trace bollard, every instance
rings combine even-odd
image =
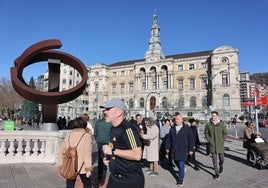
[[[235,132],[235,138],[238,139],[238,134],[236,129]]]

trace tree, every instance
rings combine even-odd
[[[37,119],[39,119],[40,115],[39,108],[38,104],[35,103],[31,101],[25,99],[23,102],[22,109],[21,107],[20,117],[25,119],[25,121],[32,121],[32,122]],[[34,88],[35,88],[33,77],[31,77],[31,79],[29,83],[29,87]]]
[[[262,72],[264,73],[255,73],[251,75],[250,76],[250,80],[259,84],[263,84],[268,85],[268,73],[266,72]]]
[[[0,115],[4,116],[2,115],[9,117],[7,118],[12,118],[12,116],[16,114],[16,110],[18,110],[23,100],[23,99],[14,89],[10,80],[5,78],[0,78]]]

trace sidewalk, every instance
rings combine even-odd
[[[221,175],[220,180],[213,180],[214,171],[212,165],[212,161],[211,157],[205,154],[205,145],[201,145],[200,149],[196,152],[196,159],[199,163],[200,171],[195,171],[191,166],[186,166],[186,173],[183,187],[190,188],[210,188],[214,187],[221,188],[247,188],[251,187],[266,188],[268,184],[268,169],[261,170],[248,166],[246,159],[246,149],[243,149],[241,140],[229,136],[225,143],[225,156],[224,171]],[[56,166],[49,164],[35,164],[31,163],[29,164],[10,164],[0,165],[0,188],[61,188],[65,187],[65,180],[56,173]],[[145,173],[145,188],[173,188],[178,187],[176,184],[176,174],[177,168],[172,169],[163,164],[159,169],[159,175],[155,177],[152,177]],[[96,188],[98,183],[96,169],[97,163],[95,153],[94,154],[94,170],[92,176],[93,187]],[[199,138],[200,138],[201,142],[204,142],[203,130],[204,126],[201,126]],[[83,188],[78,178],[76,188]],[[96,147],[93,147],[93,152],[96,152]],[[147,168],[143,168],[144,172]]]
[[[221,176],[220,180],[214,180],[213,177],[214,172],[212,166],[212,160],[210,156],[206,156],[204,146],[201,146],[200,150],[196,154],[196,158],[200,165],[200,171],[196,171],[189,166],[186,166],[186,174],[183,187],[198,188],[208,188],[212,187],[223,188],[240,188],[251,187],[266,188],[268,184],[268,170],[259,170],[251,167],[246,164],[246,150],[242,148],[242,142],[229,138],[225,144],[226,148],[224,168],[224,171]],[[0,165],[0,187],[15,188],[61,188],[65,187],[65,180],[58,175],[56,171],[56,167],[49,164],[8,164],[6,165]],[[159,172],[159,176],[155,177],[152,177],[145,173],[145,188],[173,188],[177,187],[176,182],[175,175],[170,168],[160,167]],[[92,182],[95,188],[97,183],[96,176],[96,171],[94,171],[92,178]],[[82,187],[80,182],[77,181],[78,188]],[[95,162],[93,166],[97,166]]]

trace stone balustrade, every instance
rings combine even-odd
[[[0,164],[15,163],[57,163],[58,148],[60,144],[68,132],[69,131],[51,131],[29,130],[16,130],[14,131],[0,131]]]

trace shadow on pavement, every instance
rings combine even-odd
[[[247,165],[246,155],[245,158],[237,157],[237,156],[226,153],[224,155],[225,157],[233,160],[240,163]]]

